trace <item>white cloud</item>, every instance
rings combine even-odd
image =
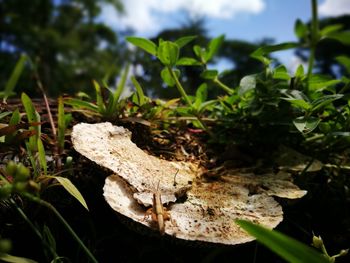
[[[263,11],[265,7],[265,0],[182,0],[123,0],[123,2],[126,14],[122,16],[116,13],[114,9],[111,6],[107,5],[102,6],[102,13],[101,17],[103,21],[113,27],[120,28],[130,27],[134,29],[138,32],[143,32],[148,31],[153,32],[161,28],[167,15],[179,11],[187,11],[191,17],[200,16],[221,19],[230,19],[241,13],[257,14]]]
[[[319,11],[320,15],[331,16],[337,16],[341,15],[350,14],[350,1],[348,0],[324,0],[326,1],[319,5]]]

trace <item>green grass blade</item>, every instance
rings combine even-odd
[[[95,86],[96,96],[96,102],[98,109],[98,111],[102,114],[104,114],[106,110],[106,105],[104,104],[104,100],[103,100],[101,88],[98,82],[94,80],[93,79],[94,88]]]
[[[37,113],[31,100],[25,93],[22,93],[21,97],[22,103],[25,109],[28,120],[29,123],[36,122],[40,122],[40,117]],[[37,149],[37,141],[40,136],[40,125],[36,125],[38,126],[32,126],[28,129],[31,130],[35,130],[36,132],[36,134],[35,135],[30,137],[29,140],[29,147],[30,145],[32,151],[36,151]]]
[[[9,254],[3,253],[2,254],[1,252],[0,257],[1,262],[16,263],[36,263],[38,262],[27,258],[14,256]]]
[[[139,106],[142,106],[145,102],[145,97],[141,86],[134,76],[131,77],[132,82],[134,85],[136,89],[136,93],[138,98]]]
[[[9,111],[5,112],[0,113],[0,120],[7,116],[11,114],[11,112]]]
[[[298,263],[328,263],[330,262],[326,257],[319,253],[314,249],[298,241],[283,234],[252,223],[248,221],[242,220],[236,220],[236,223],[251,235],[255,237],[259,242],[266,246],[284,259],[289,262]]]
[[[40,136],[37,140],[37,146],[39,158],[39,163],[41,168],[44,172],[45,175],[47,175],[47,168],[46,155],[45,151],[44,146],[41,139],[40,140]]]
[[[25,63],[27,60],[27,56],[25,55],[21,55],[21,56],[16,64],[16,65],[10,77],[5,86],[5,88],[3,94],[3,99],[5,102],[7,98],[14,93],[13,91],[23,70]]]
[[[64,105],[62,97],[60,96],[58,100],[58,126],[57,135],[58,145],[59,149],[63,150],[64,148],[64,144],[66,125],[65,120]]]
[[[57,176],[50,176],[51,178],[55,178],[65,189],[65,190],[81,203],[87,210],[89,210],[85,200],[79,191],[75,186],[68,178]]]
[[[129,74],[130,64],[128,63],[125,68],[123,73],[121,77],[121,79],[118,84],[116,90],[114,94],[114,101],[116,104],[119,100],[120,96],[122,93],[124,89],[127,80],[128,72]]]
[[[65,99],[64,102],[66,104],[72,106],[76,108],[81,108],[90,110],[94,112],[98,112],[98,107],[94,104],[90,102],[79,99],[73,98],[68,98],[70,99]]]

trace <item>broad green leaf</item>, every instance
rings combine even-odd
[[[334,33],[342,29],[343,27],[343,25],[341,24],[334,24],[326,26],[320,30],[321,37],[322,36],[326,36],[330,34]]]
[[[337,32],[328,34],[327,37],[328,38],[334,39],[340,42],[345,45],[350,45],[350,31],[344,31],[340,32]]]
[[[157,56],[162,63],[163,65],[167,66],[171,66],[171,67],[175,66],[177,61],[178,61],[179,55],[179,49],[178,45],[172,42],[168,41],[163,41],[159,46],[157,54]]]
[[[161,72],[161,76],[163,80],[167,85],[171,87],[175,86],[175,81],[171,75],[168,68],[166,66]],[[174,72],[178,79],[180,76],[180,71],[178,70],[174,70]]]
[[[134,85],[136,89],[136,93],[138,98],[138,106],[142,106],[145,102],[146,101],[145,96],[143,92],[143,90],[139,82],[138,82],[134,76],[133,77],[132,75],[131,80]]]
[[[180,58],[176,63],[176,66],[198,66],[203,65],[200,62],[193,58],[185,57]]]
[[[45,175],[47,175],[47,168],[46,155],[45,151],[44,146],[41,139],[40,140],[40,136],[37,140],[37,146],[39,158],[39,163],[41,168],[44,172]]]
[[[13,263],[38,263],[38,262],[27,258],[14,256],[6,253],[0,253],[0,259],[2,262]]]
[[[256,85],[256,75],[250,75],[246,76],[241,79],[238,93],[240,95],[246,94],[245,93],[250,90],[255,89]]]
[[[303,39],[306,35],[308,30],[307,26],[299,19],[297,19],[295,23],[294,30],[295,34],[299,39]]]
[[[261,47],[254,51],[251,55],[252,57],[256,57],[263,56],[267,54],[269,54],[273,52],[285,50],[295,48],[299,46],[299,44],[294,42],[288,42],[279,44],[275,45],[272,45]]]
[[[209,101],[205,101],[199,105],[198,109],[198,113],[201,113],[206,109],[211,106],[214,106],[217,102],[217,100],[207,100]]]
[[[341,80],[335,79],[333,79],[327,76],[316,74],[312,74],[308,81],[309,87],[312,90],[322,90],[326,88],[327,87],[332,86],[341,82]]]
[[[7,98],[14,93],[13,91],[23,70],[25,63],[27,60],[28,59],[26,55],[21,55],[21,56],[16,64],[16,65],[10,77],[5,86],[5,88],[3,94],[3,99],[5,102]]]
[[[58,145],[59,149],[63,150],[64,148],[65,133],[66,127],[66,123],[64,109],[64,105],[62,97],[60,96],[58,99],[58,126],[57,135]]]
[[[340,56],[336,57],[336,60],[345,67],[347,72],[350,73],[350,58],[346,56]]]
[[[273,78],[276,79],[286,80],[290,80],[291,77],[290,76],[287,71],[286,67],[283,65],[282,65],[278,66],[278,67],[274,69],[273,74]]]
[[[296,72],[295,73],[295,77],[299,79],[302,79],[304,77],[305,73],[304,74],[304,69],[303,65],[300,64],[297,68]]]
[[[206,101],[207,97],[207,91],[208,87],[206,83],[202,83],[198,88],[196,91],[195,101],[193,106],[198,110],[200,105],[204,102]]]
[[[206,53],[205,49],[204,49],[198,45],[195,45],[193,48],[193,50],[195,54],[200,60],[203,63],[205,63],[205,59]]]
[[[64,103],[72,106],[78,108],[88,109],[92,111],[97,112],[98,110],[97,106],[94,104],[87,101],[84,101],[80,99],[73,98],[69,98],[64,100]]]
[[[302,133],[306,134],[311,132],[317,127],[321,120],[320,118],[309,116],[310,117],[301,116],[303,117],[299,117],[293,120],[293,123],[298,130]]]
[[[126,37],[126,40],[131,43],[140,48],[144,50],[150,54],[156,56],[157,54],[157,47],[155,43],[148,39],[137,37]]]
[[[101,88],[98,82],[94,80],[93,79],[93,84],[95,89],[96,95],[96,104],[98,108],[98,111],[102,114],[104,114],[106,110],[106,106],[103,99],[102,94]]]
[[[286,100],[288,101],[293,105],[291,106],[295,106],[295,107],[303,109],[304,111],[308,111],[311,107],[311,104],[306,101],[302,99],[297,99],[285,98],[281,98]]]
[[[200,76],[201,78],[211,80],[215,79],[218,75],[218,71],[216,70],[206,70],[202,72]]]
[[[65,189],[69,194],[70,194],[77,200],[88,210],[89,210],[85,201],[83,197],[79,191],[75,186],[68,178],[57,176],[48,176],[48,177],[56,179]]]
[[[224,35],[220,35],[220,36],[215,38],[211,40],[208,46],[207,52],[205,58],[205,62],[207,62],[212,59],[215,54],[216,54],[224,40],[225,36]]]
[[[312,105],[312,111],[314,111],[331,103],[332,102],[341,98],[345,95],[342,94],[337,94],[333,95],[325,95],[313,101],[311,105]]]
[[[182,37],[176,40],[175,42],[178,46],[180,48],[184,47],[186,45],[198,37],[196,36],[184,36],[186,37]]]
[[[298,263],[330,263],[330,261],[326,259],[326,257],[321,254],[314,249],[298,241],[279,232],[268,229],[259,225],[254,224],[248,221],[242,220],[236,220],[236,223],[251,235],[255,237],[257,241],[261,243],[283,258],[285,260],[289,262]]]

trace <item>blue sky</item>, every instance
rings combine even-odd
[[[305,22],[309,21],[311,17],[311,0],[123,0],[126,13],[123,15],[118,14],[108,5],[103,5],[101,18],[104,22],[117,30],[129,28],[134,30],[136,36],[153,37],[162,30],[166,28],[175,28],[186,22],[186,18],[200,16],[205,18],[206,22],[206,27],[210,36],[214,37],[224,33],[227,39],[240,39],[250,41],[258,41],[265,37],[269,37],[275,39],[276,43],[296,40],[293,30],[295,20],[298,18]],[[320,17],[350,14],[350,0],[319,0],[318,3]],[[293,52],[286,52],[277,54],[280,59],[289,67],[293,67],[294,59]]]

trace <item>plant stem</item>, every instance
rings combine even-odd
[[[171,76],[174,80],[177,88],[181,95],[189,106],[192,106],[192,103],[189,98],[181,84],[178,79],[172,68],[169,66],[167,66],[167,68]]]
[[[193,106],[191,101],[185,91],[178,79],[172,68],[169,66],[167,66],[168,70],[169,71],[171,76],[174,80],[177,88],[181,95],[185,100],[188,105],[188,106],[192,107]],[[212,135],[210,131],[199,115],[199,114],[195,113],[197,114],[192,114],[196,117],[200,124],[202,129],[203,129],[207,132],[212,136]]]
[[[312,15],[311,30],[310,49],[310,54],[308,64],[308,72],[307,74],[308,78],[311,76],[315,60],[315,54],[317,42],[318,42],[319,34],[318,16],[317,9],[317,0],[311,0],[312,8]]]
[[[14,206],[18,213],[19,213],[29,226],[34,232],[42,242],[45,247],[51,252],[54,257],[54,258],[58,258],[58,256],[55,250],[49,244],[48,245],[38,229],[36,227],[30,220],[24,212],[11,197],[9,200],[12,205]]]
[[[235,90],[233,90],[223,83],[216,77],[213,81],[213,82],[221,88],[230,95],[232,95],[234,91]]]
[[[68,223],[56,209],[53,205],[39,198],[28,193],[23,193],[21,194],[30,200],[39,204],[51,210],[58,218],[64,226],[76,241],[90,259],[90,260],[95,263],[99,263],[98,262],[90,251],[84,244],[82,241],[70,226]]]

